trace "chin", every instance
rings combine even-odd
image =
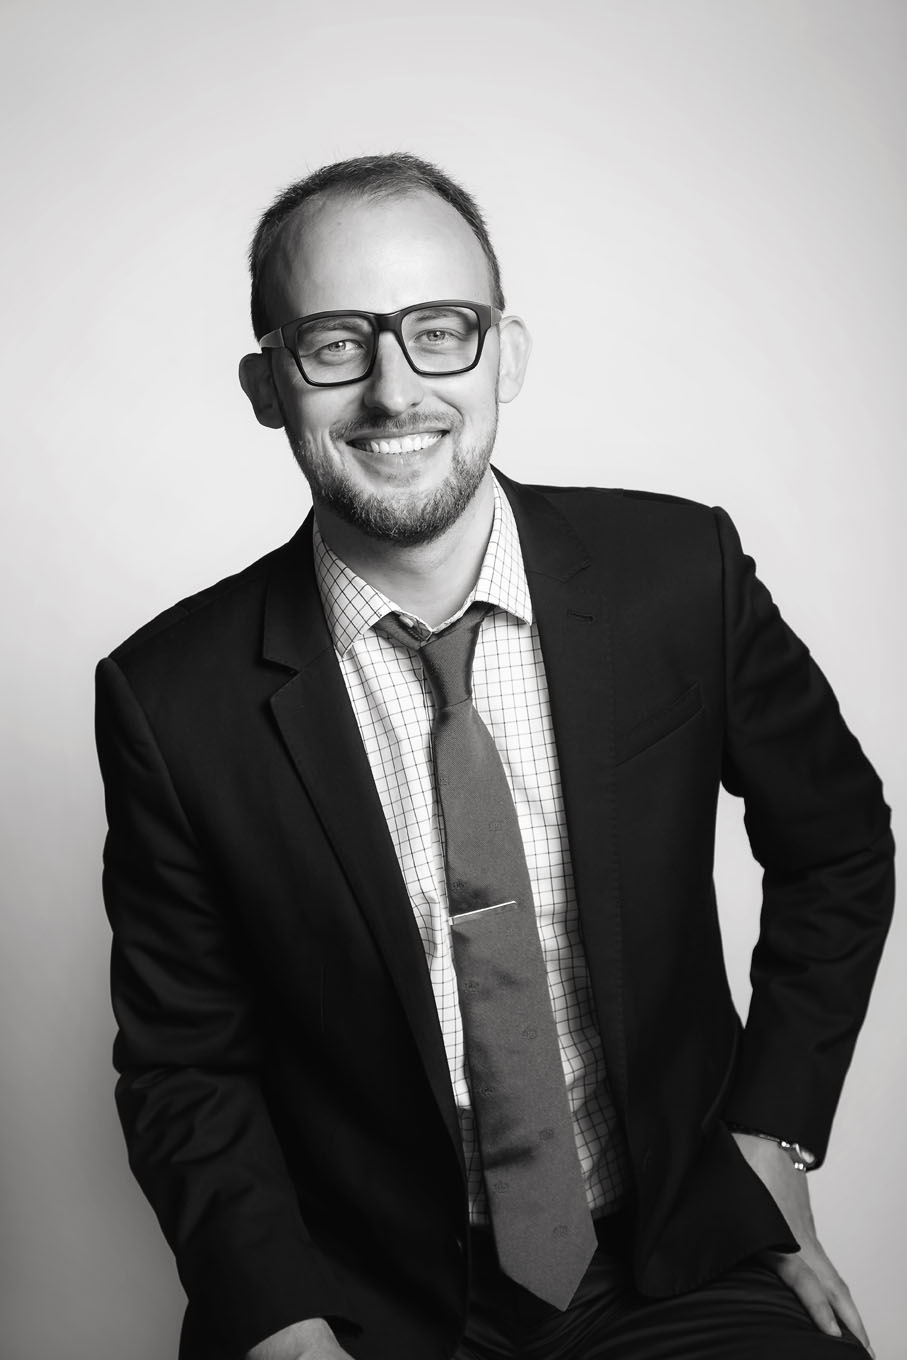
[[[371,540],[406,547],[432,542],[447,532],[460,518],[472,502],[484,480],[489,464],[496,430],[492,429],[485,442],[465,452],[455,446],[447,470],[439,484],[433,489],[368,490],[345,468],[309,457],[300,440],[290,440],[294,455],[309,483],[315,506],[321,506]]]
[[[485,476],[489,461],[472,462],[455,457],[451,469],[444,481],[433,491],[404,491],[392,496],[382,492],[365,492],[345,476],[317,480],[309,476],[313,499],[368,538],[401,546],[414,546],[434,541],[448,531],[461,517],[473,500]]]

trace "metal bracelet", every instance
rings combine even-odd
[[[795,1169],[802,1172],[807,1172],[816,1160],[815,1155],[798,1142],[790,1141],[768,1133],[764,1131],[755,1129],[735,1123],[729,1122],[727,1126],[728,1130],[762,1138],[777,1144],[786,1152]]]

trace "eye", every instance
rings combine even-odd
[[[296,338],[299,355],[305,361],[334,365],[344,365],[353,360],[359,361],[371,344],[371,333],[368,323],[357,317],[327,315],[299,325]]]
[[[478,332],[478,318],[469,308],[431,306],[419,309],[406,317],[404,324],[404,337],[407,344],[426,355],[443,350],[448,354],[460,356],[465,349],[475,344]]]
[[[363,341],[354,337],[344,336],[331,340],[312,349],[305,357],[308,362],[314,365],[321,365],[325,367],[345,367],[353,363],[360,364],[367,350]]]
[[[452,330],[437,328],[420,332],[416,338],[416,341],[433,345],[438,345],[458,340],[462,337]]]
[[[353,351],[362,347],[360,342],[349,338],[344,338],[333,341],[322,347],[320,352],[326,354],[343,355],[352,353]]]

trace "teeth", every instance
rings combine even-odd
[[[378,454],[400,454],[420,451],[433,445],[443,437],[443,432],[436,431],[397,438],[361,441],[355,441],[362,444],[368,451]]]

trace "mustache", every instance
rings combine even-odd
[[[344,424],[330,427],[332,439],[348,442],[366,436],[370,438],[390,438],[407,435],[427,430],[457,431],[462,422],[456,417],[448,413],[436,413],[420,411],[391,418],[378,414],[370,420],[365,416]]]

